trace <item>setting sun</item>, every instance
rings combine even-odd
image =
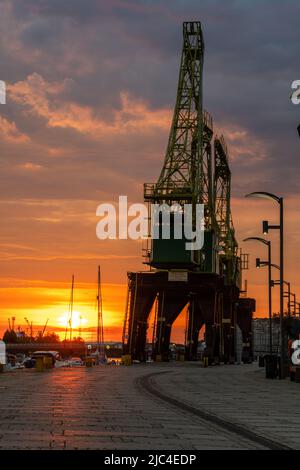
[[[77,329],[87,324],[88,320],[82,316],[84,315],[77,311],[73,311],[72,315],[72,319],[71,326],[73,329]],[[58,325],[64,327],[70,327],[70,316],[69,312],[65,312],[63,315],[58,318]]]

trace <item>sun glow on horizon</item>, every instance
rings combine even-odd
[[[73,311],[72,314],[72,321],[70,326],[70,314],[69,312],[65,312],[62,316],[58,317],[57,321],[59,326],[64,327],[72,327],[72,329],[78,329],[84,326],[88,323],[88,319],[84,317],[81,313],[77,311]]]

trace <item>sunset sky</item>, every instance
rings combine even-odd
[[[96,237],[96,207],[103,202],[117,203],[119,195],[128,195],[130,202],[143,202],[143,182],[155,182],[162,166],[175,99],[182,40],[182,22],[192,20],[202,21],[205,42],[204,107],[212,114],[216,131],[224,134],[229,148],[232,173],[232,210],[238,241],[247,236],[260,236],[263,218],[277,224],[278,208],[270,202],[250,201],[244,198],[245,193],[257,190],[271,191],[285,197],[286,218],[285,233],[286,261],[286,279],[290,280],[300,301],[299,246],[300,208],[299,180],[300,170],[300,141],[295,128],[300,122],[300,106],[292,105],[289,99],[292,81],[300,78],[299,55],[300,33],[300,4],[298,0],[226,0],[160,0],[154,1],[87,0],[2,0],[0,4],[1,26],[1,79],[7,83],[7,103],[0,106],[0,205],[1,219],[0,242],[0,335],[7,326],[7,317],[16,316],[16,323],[24,325],[24,316],[41,326],[49,318],[50,331],[60,326],[60,319],[68,309],[72,273],[76,276],[74,308],[86,321],[85,327],[95,326],[97,266],[101,265],[106,340],[120,340],[126,295],[127,270],[143,270],[140,241],[99,241]],[[255,257],[264,255],[264,247],[251,243],[241,245],[250,255],[250,270],[243,276],[248,279],[248,295],[257,298],[257,315],[266,315],[266,270],[255,270]],[[271,235],[275,256],[278,250],[276,233]],[[276,288],[274,294],[274,311],[278,311]]]

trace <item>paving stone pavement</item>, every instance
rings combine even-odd
[[[108,366],[55,369],[41,373],[34,370],[21,370],[0,375],[0,449],[113,449],[178,450],[214,449],[259,449],[265,447],[168,404],[146,392],[137,383],[138,379],[149,374],[163,372],[153,378],[153,385],[164,393],[196,408],[208,411],[254,431],[258,434],[286,444],[291,448],[300,449],[300,412],[299,405],[300,385],[286,381],[272,381],[264,379],[263,372],[255,365],[214,367],[203,369],[196,363],[172,363],[168,364],[142,364],[129,367]]]
[[[265,369],[258,368],[257,364],[236,366],[230,365],[200,369],[198,364],[189,364],[190,372],[187,365],[184,369],[176,368],[171,373],[157,376],[155,380],[159,389],[163,390],[166,394],[194,407],[214,414],[228,421],[243,427],[257,434],[294,449],[300,449],[300,409],[299,405],[300,393],[300,385],[287,379],[282,381],[265,379]]]

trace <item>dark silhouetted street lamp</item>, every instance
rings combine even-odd
[[[292,294],[290,285],[291,286],[290,282],[286,281],[283,281],[284,284],[288,286],[288,290],[286,291],[284,291],[284,297],[288,299],[287,306],[288,313],[288,317],[290,317],[291,313],[291,306],[296,303],[295,302],[296,294],[293,293]],[[272,280],[271,282],[273,288],[276,285],[280,285],[280,280]],[[294,301],[291,301],[291,297],[294,297]]]
[[[296,294],[294,293],[290,293],[290,296],[293,297],[293,302],[292,300],[291,304],[293,307],[293,314],[295,318],[296,316],[296,308],[297,304],[296,299]]]
[[[299,320],[300,318],[300,302],[295,302],[295,313],[297,316],[297,312],[298,314]],[[298,312],[296,310],[296,305],[298,308]]]
[[[261,198],[275,201],[279,204],[280,210],[280,221],[279,225],[269,225],[268,221],[263,221],[263,231],[266,235],[270,229],[278,229],[280,232],[280,379],[285,378],[285,357],[284,324],[284,291],[283,287],[284,273],[284,251],[283,228],[283,198],[268,192],[252,192],[244,197],[253,198]]]
[[[288,286],[288,290],[285,294],[284,292],[284,296],[288,298],[288,306],[287,304],[288,310],[288,318],[290,318],[291,312],[291,289],[290,282],[284,281],[284,283]]]
[[[272,296],[271,273],[271,267],[277,265],[273,265],[271,261],[271,242],[263,238],[259,237],[248,237],[243,240],[244,242],[251,241],[257,241],[264,244],[268,246],[268,261],[261,261],[260,258],[256,258],[256,267],[259,268],[262,266],[268,266],[268,301],[269,321],[269,342],[270,354],[272,355],[273,350],[272,341]]]

